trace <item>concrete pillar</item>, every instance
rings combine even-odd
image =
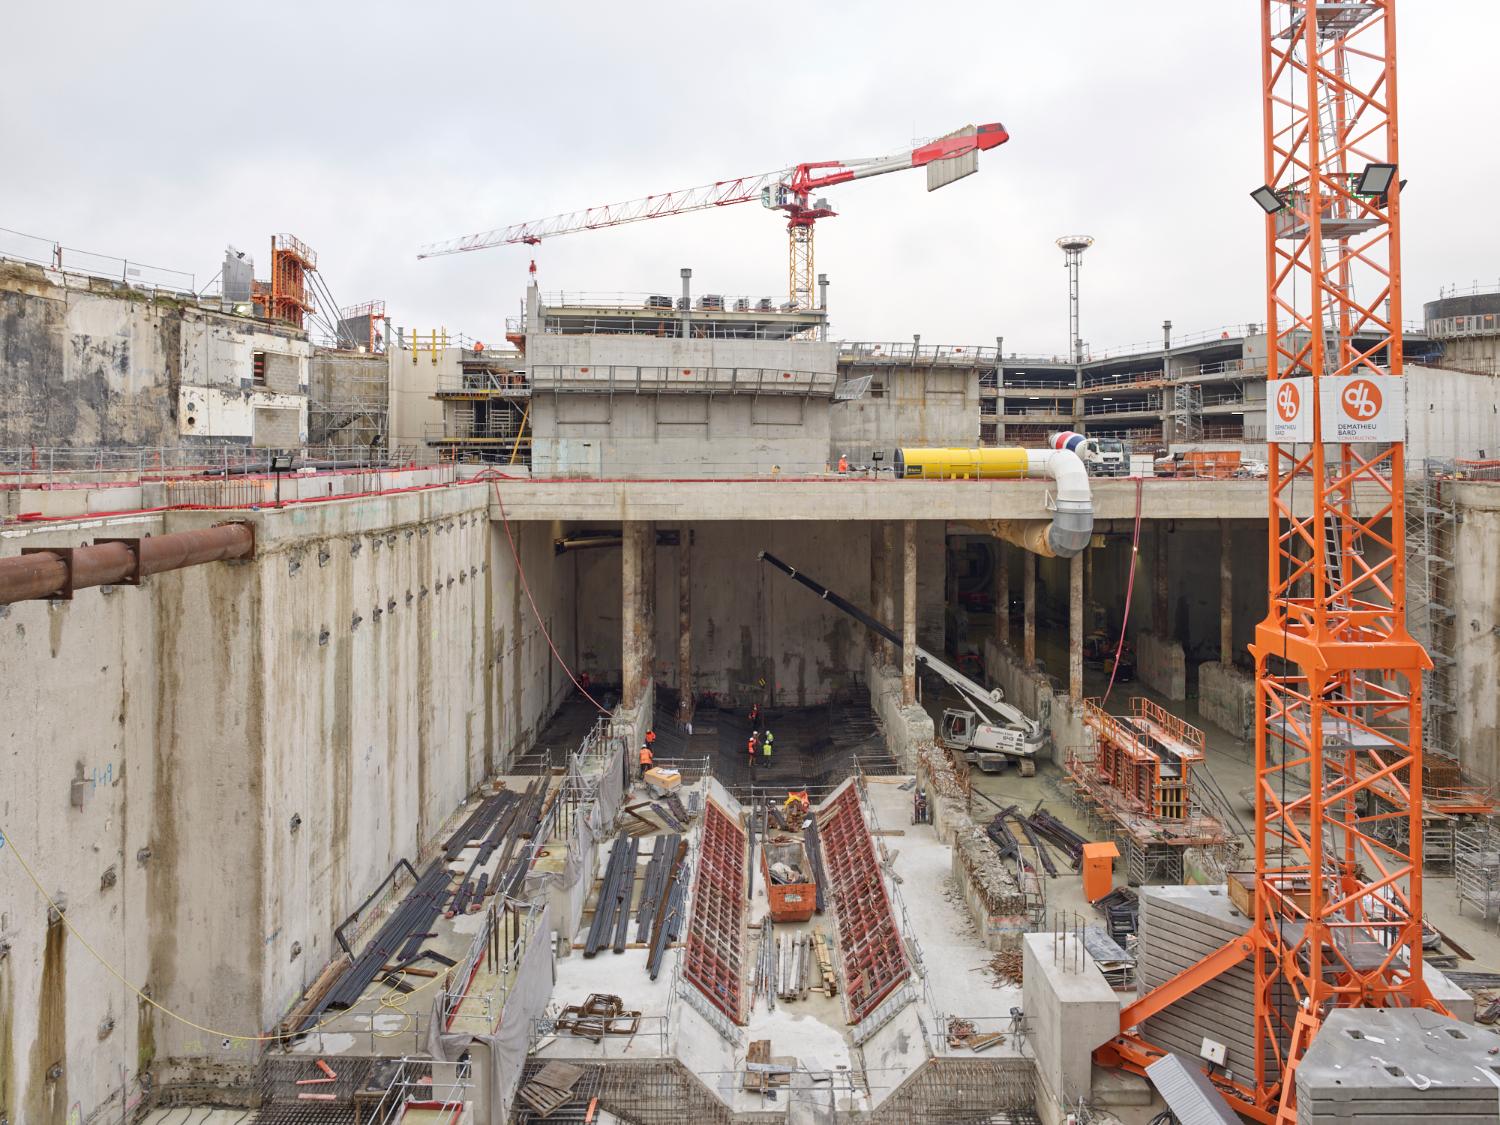
[[[1023,666],[1028,669],[1034,666],[1036,658],[1035,630],[1036,590],[1036,555],[1023,549]]]
[[[1084,553],[1079,553],[1070,560],[1069,630],[1068,634],[1069,652],[1069,696],[1074,702],[1081,701],[1083,693],[1084,569]]]
[[[643,545],[641,574],[642,588],[642,604],[645,617],[644,634],[646,645],[644,663],[645,680],[648,685],[652,681],[657,653],[656,618],[657,598],[657,551],[655,522],[643,521],[641,534]]]
[[[678,720],[684,723],[692,721],[694,710],[691,615],[691,533],[689,528],[682,526],[679,530],[678,565],[678,686],[680,698]]]
[[[622,525],[622,628],[622,705],[627,709],[638,707],[642,700],[646,677],[648,643],[642,574],[645,553],[644,526],[640,521],[628,521]]]
[[[1152,632],[1158,637],[1164,639],[1168,636],[1168,556],[1167,529],[1165,521],[1154,521],[1153,581],[1152,588]]]
[[[1228,665],[1233,662],[1233,632],[1232,555],[1230,524],[1228,520],[1221,520],[1220,529],[1221,535],[1220,582],[1219,598],[1221,615],[1219,657],[1221,663]]]
[[[1003,647],[1008,648],[1010,641],[1009,600],[1010,585],[1008,544],[1001,540],[996,540],[997,552],[995,591],[995,633],[997,642]]]
[[[883,578],[884,524],[880,521],[871,521],[868,526],[870,569],[870,604],[872,615],[881,620],[884,595]],[[883,655],[883,639],[871,630],[866,640],[867,647],[872,663],[879,664]]]
[[[882,596],[880,618],[883,623],[894,630],[897,620],[897,545],[896,526],[893,521],[885,521],[882,526]],[[881,639],[882,666],[890,666],[896,664],[896,648],[889,640]]]
[[[915,520],[905,520],[904,525],[904,552],[902,654],[902,684],[903,704],[910,705],[916,702],[916,670],[917,574],[917,525]]]

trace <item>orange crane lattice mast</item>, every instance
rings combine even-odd
[[[1265,186],[1253,194],[1266,211],[1269,486],[1269,609],[1252,645],[1257,677],[1255,917],[1248,933],[1121,1011],[1121,1037],[1100,1050],[1100,1059],[1140,1070],[1161,1053],[1140,1037],[1139,1024],[1248,957],[1254,967],[1256,1057],[1242,1080],[1214,1079],[1239,1111],[1261,1122],[1295,1122],[1295,1069],[1326,1015],[1335,1007],[1440,1007],[1422,979],[1422,802],[1421,675],[1431,662],[1405,627],[1404,471],[1395,0],[1262,0]]]

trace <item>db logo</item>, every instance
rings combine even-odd
[[[1300,396],[1297,386],[1287,383],[1277,389],[1275,400],[1276,410],[1282,421],[1289,423],[1297,417],[1300,407]]]
[[[1347,385],[1341,396],[1341,407],[1348,416],[1357,421],[1369,421],[1379,414],[1382,406],[1382,394],[1372,381],[1367,379],[1357,379]]]

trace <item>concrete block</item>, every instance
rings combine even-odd
[[[1215,662],[1205,662],[1199,666],[1199,712],[1203,717],[1241,740],[1250,741],[1254,736],[1255,712],[1255,681],[1252,674],[1234,666]]]
[[[1500,1115],[1500,1083],[1493,1051],[1500,1049],[1500,1035],[1492,1030],[1416,1009],[1339,1009],[1329,1014],[1296,1071],[1299,1125],[1318,1125],[1338,1121],[1495,1121]]]
[[[1036,1057],[1038,1075],[1053,1100],[1070,1103],[1092,1096],[1093,1050],[1119,1033],[1119,999],[1075,936],[1067,935],[1061,946],[1061,961],[1057,957],[1058,937],[1048,932],[1024,935],[1023,956],[1023,1008],[1030,1022],[1029,1039]]]
[[[1137,672],[1140,679],[1154,690],[1171,700],[1182,700],[1186,698],[1186,679],[1185,658],[1181,645],[1174,640],[1159,637],[1149,632],[1142,632],[1137,639]]]

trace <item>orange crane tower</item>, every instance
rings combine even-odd
[[[815,279],[812,235],[817,220],[837,215],[826,200],[811,194],[833,185],[916,167],[927,167],[929,192],[977,171],[977,153],[1003,145],[1010,137],[1000,123],[966,126],[949,135],[886,157],[854,160],[833,160],[803,163],[787,169],[575,211],[423,246],[418,258],[436,257],[508,244],[536,245],[544,238],[758,200],[766,207],[786,213],[789,244],[789,303],[797,310],[812,308]]]
[[[1254,965],[1254,1071],[1237,1081],[1213,1078],[1238,1111],[1260,1122],[1295,1121],[1295,1069],[1325,1016],[1335,1007],[1424,1007],[1441,1011],[1422,978],[1422,805],[1421,674],[1431,661],[1405,628],[1404,471],[1395,0],[1261,0],[1265,185],[1251,194],[1266,213],[1269,484],[1269,611],[1252,644],[1257,676],[1255,917],[1248,933],[1122,1010],[1120,1037],[1100,1050],[1099,1059],[1139,1071],[1161,1053],[1138,1035],[1139,1024],[1248,957]]]

